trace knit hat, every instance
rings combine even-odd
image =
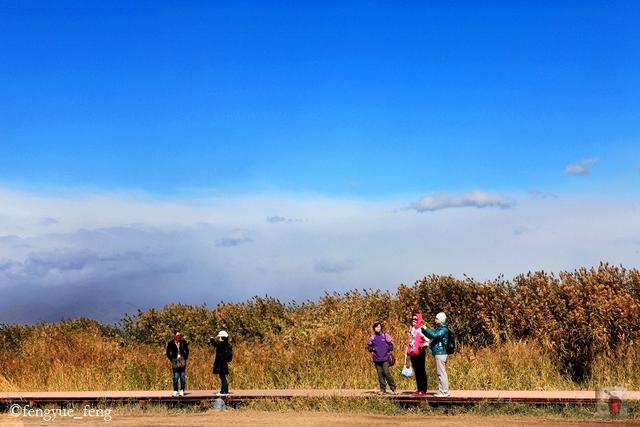
[[[441,322],[445,322],[447,318],[447,317],[444,312],[440,312],[436,315],[436,319],[437,319]]]
[[[228,338],[228,334],[227,332],[223,330],[224,331],[220,331],[217,336],[223,338]]]

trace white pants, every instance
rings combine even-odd
[[[438,378],[439,384],[439,391],[444,393],[448,393],[449,389],[448,376],[446,370],[446,366],[448,355],[435,355],[434,358],[435,358],[436,370]]]

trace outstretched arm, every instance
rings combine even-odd
[[[425,326],[423,326],[422,329],[423,334],[427,337],[433,340],[440,339],[446,334],[446,330],[444,329],[432,330],[428,328]]]

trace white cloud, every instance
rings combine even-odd
[[[333,259],[328,259],[319,259],[314,261],[314,271],[321,273],[340,273],[348,271],[354,268],[355,264],[354,260],[348,259],[339,260]]]
[[[552,193],[537,189],[532,189],[527,192],[530,197],[537,198],[558,198],[558,195]]]
[[[234,236],[224,237],[220,239],[216,240],[215,245],[217,247],[231,247],[240,245],[245,243],[249,243],[253,241],[253,239],[247,236],[241,234],[237,234]]]
[[[273,215],[275,216],[270,216],[265,219],[269,223],[274,223],[272,224],[279,223],[288,223],[299,222],[303,221],[301,219],[297,219],[289,218],[277,215]]]
[[[569,175],[576,175],[585,176],[589,175],[592,168],[599,160],[596,158],[589,158],[591,159],[586,159],[570,164],[565,167],[565,173]]]
[[[495,193],[489,193],[476,190],[468,193],[458,194],[452,194],[444,193],[425,196],[413,204],[412,208],[419,212],[427,212],[450,208],[474,207],[479,208],[496,207],[504,209],[514,207],[514,201],[509,199],[503,195]]]
[[[601,260],[637,268],[640,212],[631,200],[611,198],[531,197],[526,193],[475,199],[475,205],[507,207],[511,209],[444,209],[444,198],[426,204],[434,213],[426,216],[400,207],[409,205],[413,197],[371,201],[361,199],[293,194],[263,194],[193,200],[161,200],[127,194],[59,196],[28,194],[0,188],[0,290],[11,297],[0,300],[0,322],[12,311],[8,305],[47,304],[49,316],[86,314],[97,316],[117,316],[120,310],[174,302],[197,303],[235,300],[267,294],[284,299],[303,300],[321,295],[325,291],[342,291],[355,288],[395,289],[400,282],[411,283],[429,273],[467,275],[483,280],[504,274],[508,277],[531,270],[559,271],[596,264]],[[292,226],[280,227],[264,220],[275,212],[286,212],[288,217],[306,219]],[[24,319],[45,312],[27,311]],[[55,222],[42,223],[43,218],[56,218]]]
[[[54,218],[52,218],[46,217],[48,218],[43,218],[40,222],[41,225],[46,226],[56,224],[59,222]]]

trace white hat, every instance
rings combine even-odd
[[[436,315],[436,319],[437,319],[442,322],[445,322],[447,318],[447,317],[444,312],[441,312]]]
[[[228,333],[225,331],[223,330],[218,333],[217,337],[227,338],[228,337]]]

